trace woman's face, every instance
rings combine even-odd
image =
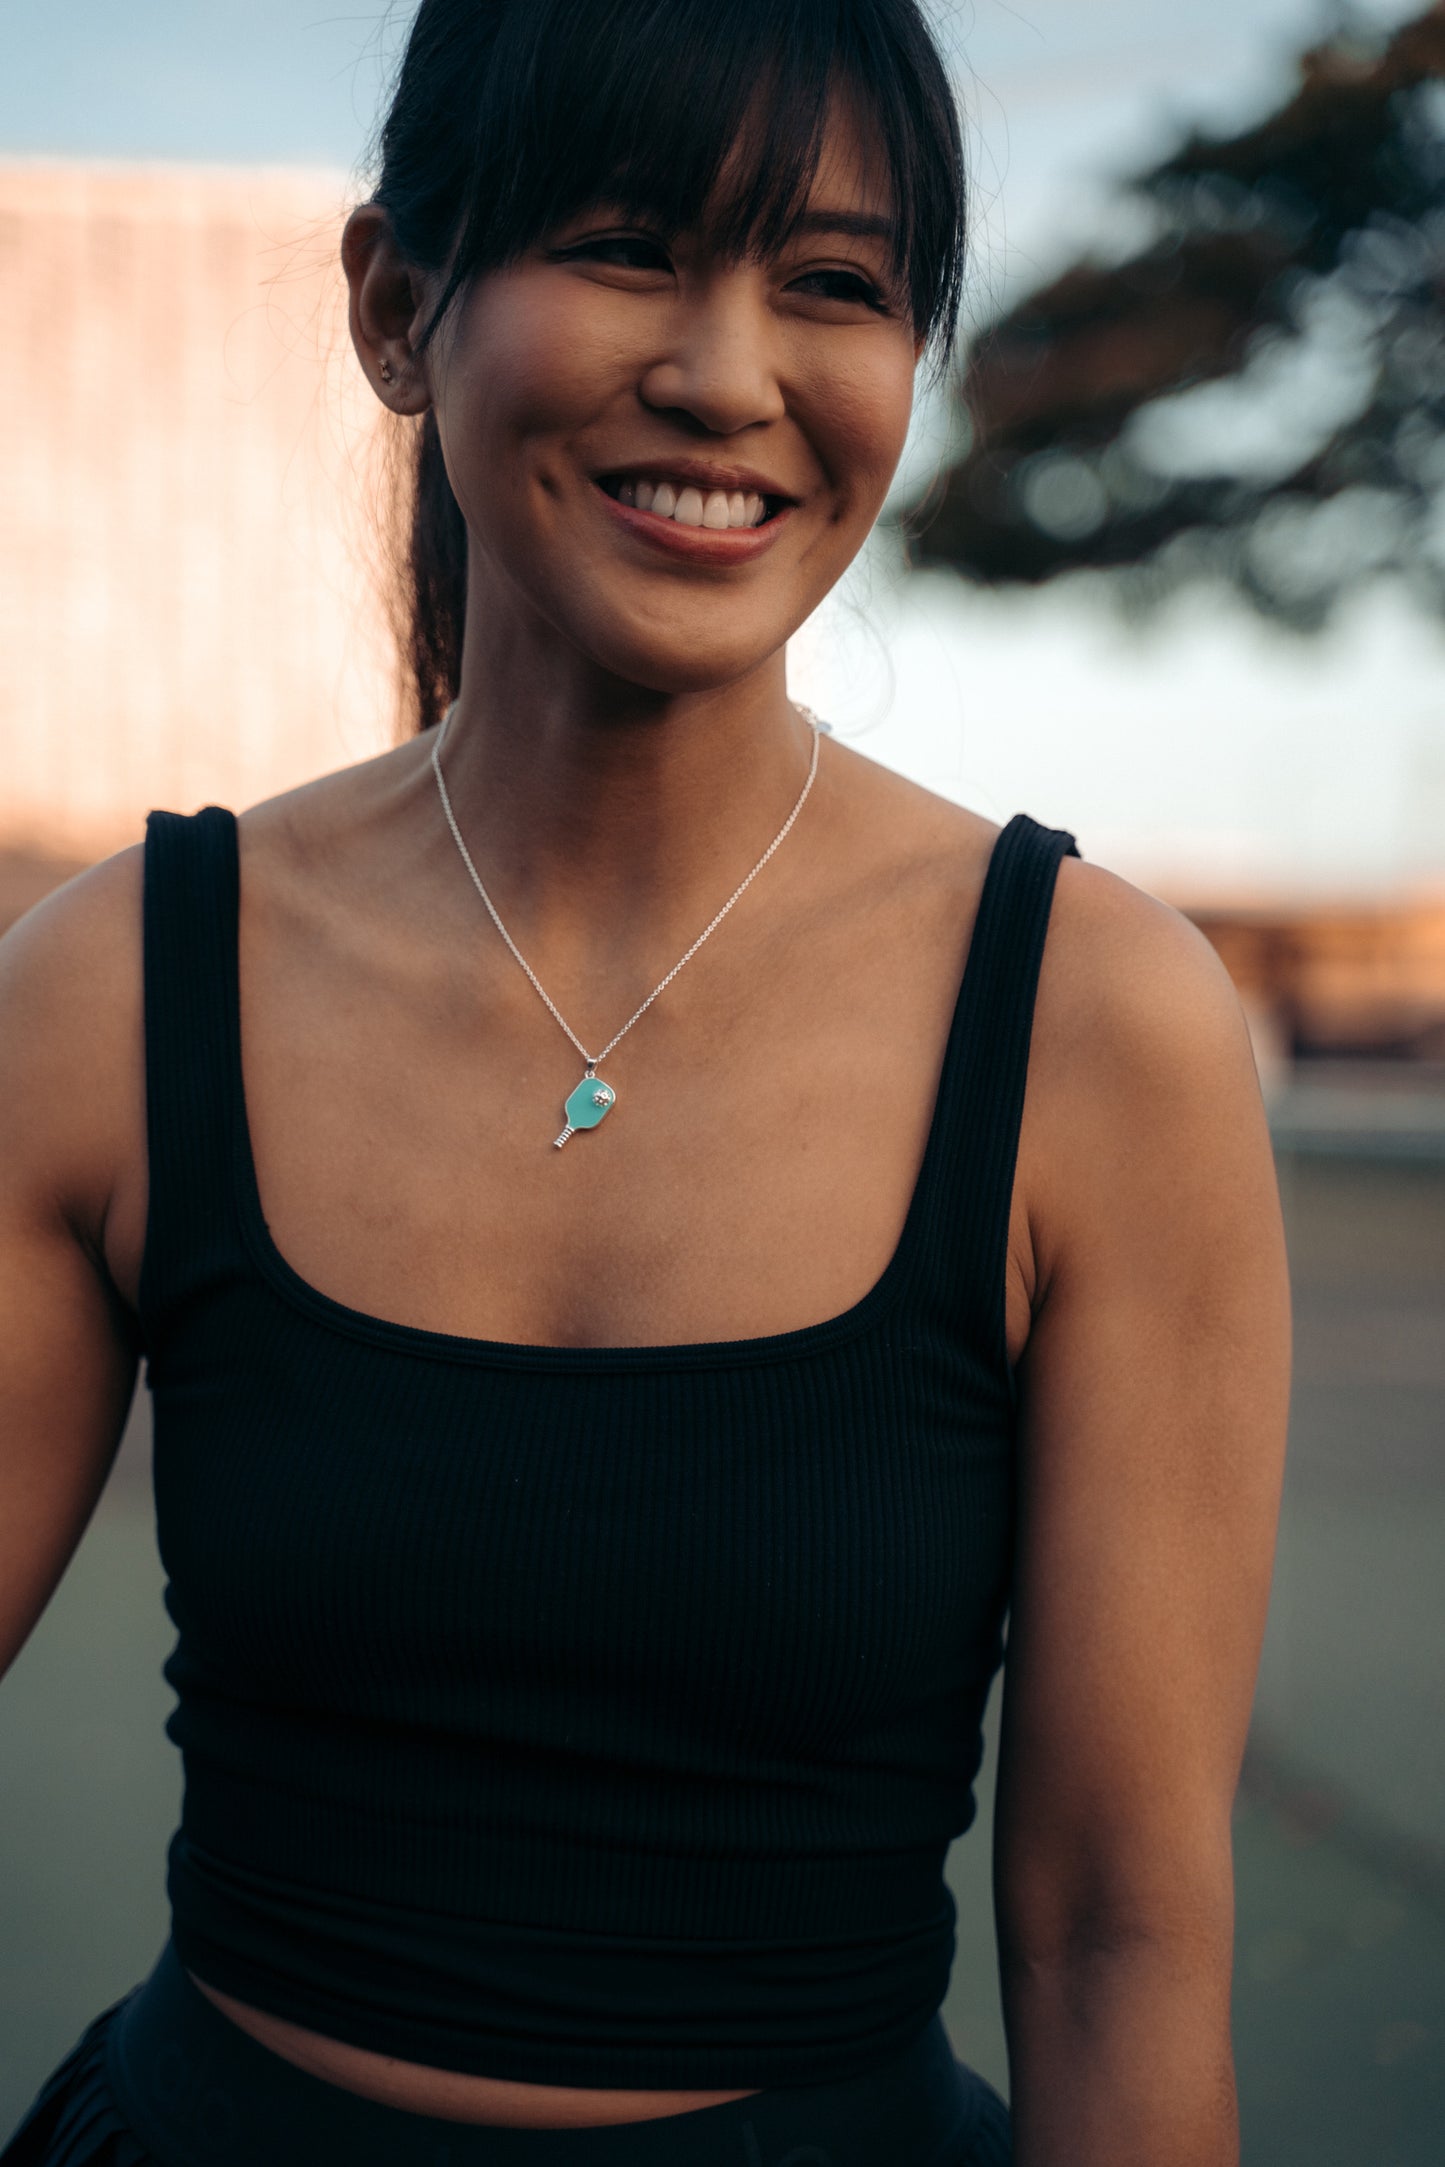
[[[550,232],[516,264],[482,277],[459,304],[426,358],[444,456],[471,537],[473,603],[496,625],[497,611],[519,606],[608,673],[668,693],[733,682],[775,653],[838,579],[873,525],[905,442],[918,349],[905,299],[892,288],[886,230],[892,206],[867,179],[856,125],[837,107],[801,230],[771,259],[728,261],[698,235],[661,234],[601,204]]]

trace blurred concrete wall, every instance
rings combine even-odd
[[[186,811],[211,800],[239,807],[391,743],[392,655],[377,587],[377,407],[351,354],[337,244],[347,205],[343,178],[331,173],[40,162],[0,163],[0,269],[9,315],[0,441],[0,844],[88,859],[135,839],[151,805]]]

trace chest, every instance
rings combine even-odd
[[[194,1672],[252,1702],[343,1711],[528,1750],[557,1746],[606,1761],[620,1749],[723,1768],[736,1748],[784,1760],[864,1749],[878,1727],[988,1681],[1011,1556],[1013,1466],[1009,1414],[994,1373],[968,1335],[921,1328],[918,1305],[901,1301],[865,1329],[782,1358],[626,1364],[522,1349],[513,1360],[416,1360],[360,1335],[326,1335],[254,1285],[203,1292],[154,1357],[157,1522],[172,1615],[183,1634],[176,1685]]]
[[[568,1348],[750,1338],[804,1328],[852,1308],[883,1275],[900,1241],[921,1170],[971,927],[968,909],[945,896],[933,925],[878,923],[869,938],[739,939],[682,974],[602,1065],[616,1101],[599,1127],[554,1148],[583,1062],[508,959],[471,969],[374,940],[272,938],[260,909],[243,928],[240,957],[242,1066],[248,1134],[262,1210],[275,1248],[304,1282],[352,1309],[407,1326],[464,1337]],[[1011,1361],[1027,1341],[1033,1283],[1027,1202],[1031,1136],[1025,1123],[1001,1277]],[[110,1220],[112,1267],[123,1292],[137,1288],[146,1221],[143,1136]],[[575,1019],[598,1044],[628,1011],[623,986],[574,999]]]

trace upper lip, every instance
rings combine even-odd
[[[781,488],[777,482],[750,468],[684,457],[662,456],[615,463],[593,476],[596,481],[621,480],[679,481],[696,486],[704,492],[714,491],[751,493],[790,503],[798,501],[797,497]]]

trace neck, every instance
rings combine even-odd
[[[511,672],[471,639],[469,631],[462,685],[439,749],[451,809],[487,890],[514,939],[541,954],[601,946],[616,954],[620,927],[630,927],[652,953],[687,945],[770,844],[803,790],[813,749],[808,724],[787,699],[781,652],[732,686],[666,694],[552,661],[547,671]],[[438,850],[454,847],[440,821]]]

